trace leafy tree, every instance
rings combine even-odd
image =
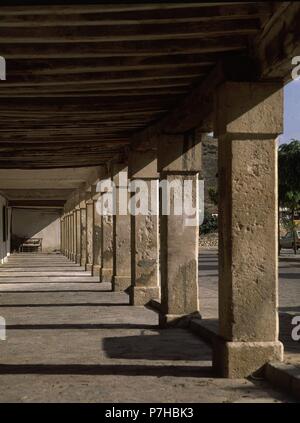
[[[295,217],[295,213],[300,207],[300,141],[296,140],[292,140],[289,144],[283,144],[279,146],[278,160],[279,184],[279,202],[280,206],[288,208],[291,213],[291,219],[289,227],[290,227],[294,235],[294,252],[297,253],[296,240],[296,226],[294,223]]]
[[[218,205],[218,190],[215,188],[211,188],[213,187],[209,188],[208,192],[210,199],[214,205]]]
[[[204,213],[204,220],[201,226],[200,227],[200,233],[202,234],[206,234],[214,232],[218,229],[218,219],[217,217],[212,215],[206,211]]]

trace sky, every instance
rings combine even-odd
[[[300,140],[300,79],[291,82],[285,86],[284,91],[284,131],[279,140],[280,143],[289,142],[292,138]]]

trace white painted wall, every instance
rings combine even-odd
[[[23,238],[43,238],[42,242],[43,252],[52,252],[56,250],[60,250],[60,215],[59,211],[48,209],[40,209],[12,208],[12,235],[15,240],[16,237]]]
[[[8,209],[8,237],[6,242],[3,242],[3,217],[2,210],[4,206],[7,206],[7,201],[4,197],[0,195],[0,260],[1,264],[2,264],[7,261],[7,259],[10,253],[10,216],[11,209]]]

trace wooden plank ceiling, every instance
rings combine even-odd
[[[158,120],[180,103],[189,92],[206,77],[217,62],[225,57],[247,52],[251,41],[263,27],[272,13],[272,2],[242,3],[144,3],[133,4],[25,6],[0,6],[0,53],[7,61],[7,81],[0,81],[0,168],[39,168],[89,166],[104,163],[116,156],[130,141],[131,134]]]

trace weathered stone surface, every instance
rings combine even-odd
[[[198,248],[199,228],[198,223],[188,226],[186,220],[189,216],[185,213],[184,206],[181,215],[175,215],[174,210],[174,195],[170,195],[170,213],[167,215],[162,214],[162,209],[160,210],[161,268],[161,296],[162,312],[160,318],[160,323],[162,326],[169,323],[181,320],[184,316],[197,314],[199,310],[198,289]],[[194,207],[197,203],[198,187],[198,174],[194,175],[176,175],[165,173],[161,175],[168,183],[172,183],[175,179],[183,184],[184,180],[188,178],[192,181],[193,187]],[[165,190],[162,190],[162,196],[167,196]],[[196,216],[196,222],[198,222],[198,216]],[[176,192],[176,188],[172,192]]]
[[[171,135],[163,134],[159,137],[158,144],[158,158],[157,165],[158,171],[176,171],[198,172],[201,168],[201,142],[197,139],[195,130],[182,134],[175,134]]]
[[[94,205],[93,200],[88,200],[86,204],[86,215],[87,225],[86,234],[87,240],[86,238],[87,244],[87,255],[86,270],[91,271],[92,271],[93,263],[93,246],[94,240],[93,242],[94,228]]]
[[[293,379],[289,371],[292,366],[284,363],[271,362],[266,365],[264,374],[267,380],[274,386],[278,388],[287,393],[291,392]],[[298,396],[300,399],[300,391]]]
[[[138,214],[131,216],[131,249],[132,253],[131,270],[131,289],[130,298],[131,304],[138,305],[143,305],[147,303],[152,299],[156,299],[160,297],[159,286],[159,238],[158,215],[158,202],[156,202],[156,210],[149,211],[147,215]],[[148,193],[158,197],[158,181],[154,179],[144,180],[148,187]]]
[[[86,262],[87,253],[86,250],[86,238],[87,240],[86,233],[86,208],[81,206],[80,210],[81,224],[81,266],[85,266]]]
[[[116,187],[120,187],[127,188],[128,186],[128,167],[127,163],[113,163],[111,166],[111,174],[112,180],[114,184]]]
[[[254,371],[254,364],[262,364],[272,358],[282,359],[278,344],[278,318],[277,314],[278,294],[278,284],[277,195],[277,145],[274,134],[280,131],[282,123],[282,110],[281,93],[273,92],[280,87],[275,84],[246,84],[227,85],[218,91],[217,131],[219,135],[219,249],[220,262],[219,301],[220,333],[226,348],[219,351],[222,363],[226,366],[224,373],[246,375],[248,366],[250,372]],[[252,342],[253,342],[253,365],[250,359]],[[236,346],[232,343],[227,346],[225,340],[238,342]],[[237,370],[233,370],[237,366],[244,366]],[[241,357],[245,349],[245,359]]]
[[[71,258],[71,252],[72,254],[71,247],[71,218],[70,213],[68,213],[67,218],[67,256],[70,260]]]
[[[130,304],[135,306],[139,306],[150,305],[151,301],[158,301],[155,299],[159,299],[160,295],[160,290],[159,286],[155,287],[131,286],[130,295]]]
[[[80,213],[80,209],[78,206],[76,209],[76,259],[76,263],[80,264],[81,260],[81,223],[80,219],[81,219]]]
[[[130,303],[134,305],[145,305],[152,299],[158,299],[160,296],[159,281],[159,250],[158,205],[158,184],[157,157],[157,143],[155,138],[150,137],[142,144],[137,142],[135,147],[131,149],[129,157],[129,176],[133,181],[137,179],[144,185],[138,187],[140,202],[136,199],[134,192],[131,199],[134,211],[131,217],[131,276]],[[145,210],[137,214],[135,202],[140,203],[144,202],[145,206]]]
[[[216,93],[216,101],[215,112],[216,110],[215,134],[217,137],[223,134],[250,134],[255,138],[260,138],[259,135],[265,134],[276,136],[282,133],[283,129],[283,121],[282,117],[283,103],[282,82],[265,82],[261,83],[243,82],[226,82],[220,86]]]
[[[276,153],[277,145],[275,140],[251,141],[227,140],[220,140],[221,169],[219,173],[220,179],[220,195],[221,207],[219,215],[220,223],[220,264],[221,268],[220,291],[220,302],[221,333],[228,339],[234,339],[242,341],[274,341],[278,335],[277,312],[277,229],[277,198],[276,194],[277,178],[277,170]],[[232,166],[227,166],[230,159]]]
[[[97,207],[97,200],[93,200],[94,214],[93,236],[93,264],[92,271],[93,275],[97,275],[98,276],[100,275],[101,263],[101,255],[102,251],[101,247],[102,243],[101,237],[102,233],[102,218],[101,214],[99,214]]]
[[[65,243],[64,226],[64,215],[62,215],[60,222],[61,226],[60,231],[61,229],[61,245],[60,250],[62,254],[65,254]]]
[[[130,214],[124,215],[119,215],[118,198],[119,192],[123,190],[128,203],[129,194],[127,186],[125,187],[116,187],[117,201],[117,208],[116,213],[113,217],[113,232],[114,236],[113,245],[113,275],[112,286],[114,291],[121,291],[130,287],[131,281],[131,243],[130,238],[131,234],[130,221]]]
[[[113,274],[113,217],[108,215],[103,215],[102,218],[102,258],[101,265],[100,282],[111,282]]]
[[[278,341],[270,342],[226,342],[220,337],[216,337],[215,343],[213,347],[213,364],[214,368],[222,377],[231,378],[243,378],[260,371],[263,372],[266,363],[270,361],[283,361],[283,347],[282,343]]]
[[[115,212],[113,218],[113,272],[112,285],[113,291],[123,291],[130,287],[131,279],[131,271],[130,266],[131,260],[130,237],[130,214],[127,207],[129,199],[128,184],[128,167],[127,163],[113,163],[111,169],[111,177],[115,187]]]
[[[72,233],[73,231],[72,240],[73,251],[72,256],[72,261],[76,262],[77,250],[77,241],[76,243],[77,236],[77,232],[76,217],[76,213],[75,208],[72,212]]]
[[[68,242],[67,233],[67,216],[65,212],[64,215],[64,228],[63,226],[64,232],[64,254],[67,258],[67,246]]]
[[[68,215],[68,257],[71,261],[72,259],[72,225],[71,216],[71,212],[69,212]]]
[[[128,168],[129,172],[129,176],[131,179],[135,178],[137,179],[152,178],[158,178],[159,174],[157,170],[157,148],[153,149],[146,149],[141,151],[139,150],[131,150],[129,157],[129,166]]]

